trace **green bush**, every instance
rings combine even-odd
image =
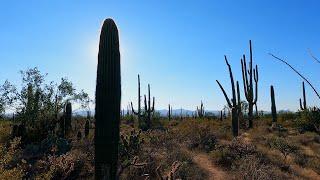
[[[305,110],[299,112],[299,118],[296,119],[295,122],[296,127],[302,132],[307,131],[315,131],[319,133],[320,133],[320,109],[316,107],[312,107],[314,108],[309,108]]]

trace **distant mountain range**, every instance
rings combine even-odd
[[[195,112],[195,111],[184,109],[173,109],[172,112],[172,116],[180,116],[182,110],[182,115],[185,116],[192,116]],[[163,117],[168,115],[168,111],[167,109],[163,109],[161,110],[157,110],[155,111],[160,113],[160,116],[164,116]],[[206,110],[205,113],[209,113],[218,116],[220,115],[220,111],[218,110]],[[77,111],[72,113],[75,115],[84,116],[87,116],[87,111]],[[287,112],[293,112],[289,110],[280,110],[277,112],[282,112],[280,113]],[[92,109],[90,113],[92,117],[93,116],[95,111],[93,110]],[[264,114],[269,114],[272,112],[268,111],[264,111]],[[127,110],[124,110],[125,115],[127,112]]]

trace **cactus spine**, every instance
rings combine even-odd
[[[303,81],[302,83],[303,97],[303,103],[302,105],[302,101],[300,97],[300,108],[302,111],[307,109],[306,101],[305,86]]]
[[[204,108],[203,103],[201,100],[200,110],[197,106],[197,113],[199,118],[203,118],[204,116]]]
[[[272,122],[274,125],[277,121],[277,114],[275,100],[274,89],[272,85],[270,88],[271,100],[271,104],[272,118]]]
[[[155,97],[153,97],[153,102],[151,107],[150,92],[150,84],[148,84],[148,101],[147,103],[147,98],[145,94],[144,97],[144,101],[145,109],[144,111],[146,115],[146,129],[150,129],[151,127],[151,118],[152,114],[154,111]]]
[[[232,71],[230,64],[229,64],[226,56],[225,55],[225,60],[228,67],[230,78],[232,90],[232,98],[230,102],[230,100],[224,89],[218,80],[216,80],[220,88],[224,95],[228,105],[231,109],[232,115],[231,113],[232,119],[232,128],[233,136],[235,137],[239,135],[239,112],[241,111],[240,96],[239,84],[238,81],[236,83],[237,89],[236,91],[235,86]]]
[[[257,64],[255,68],[252,68],[253,64],[252,48],[251,41],[250,39],[249,43],[250,49],[250,55],[249,70],[247,70],[246,59],[245,55],[243,55],[243,59],[241,59],[242,71],[243,83],[246,100],[248,101],[248,110],[249,108],[248,116],[248,120],[249,128],[252,128],[253,126],[253,106],[256,104],[258,96],[258,68]],[[253,79],[255,83],[255,92],[254,94],[254,90]],[[249,75],[249,80],[248,78]]]
[[[116,25],[112,19],[106,19],[104,22],[101,30],[99,47],[97,72],[96,89],[96,96],[95,119],[96,119],[95,126],[95,180],[105,179],[112,180],[118,179],[117,172],[118,152],[119,134],[120,112],[121,90],[120,60],[120,58],[118,30]]]
[[[132,113],[138,117],[138,125],[141,130],[142,126],[142,117],[143,115],[141,109],[141,98],[140,83],[140,76],[138,73],[138,108],[136,112],[133,107],[133,103],[131,102]]]

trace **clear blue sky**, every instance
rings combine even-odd
[[[0,83],[7,79],[20,84],[18,71],[30,67],[38,66],[41,71],[49,73],[49,79],[58,81],[60,77],[65,76],[72,80],[79,89],[84,89],[94,98],[99,31],[103,20],[108,17],[112,17],[117,24],[120,32],[120,37],[122,60],[122,89],[123,93],[122,102],[125,106],[131,99],[136,105],[137,91],[137,74],[141,73],[142,93],[147,91],[147,83],[151,84],[151,92],[156,98],[156,109],[167,108],[167,104],[171,103],[174,108],[181,108],[194,109],[203,99],[206,109],[221,109],[226,102],[215,81],[219,79],[229,93],[230,91],[230,82],[223,55],[227,54],[236,77],[242,84],[241,75],[240,57],[244,53],[248,54],[248,42],[250,38],[253,42],[254,63],[259,64],[259,97],[258,104],[260,109],[269,110],[270,106],[269,87],[272,83],[275,87],[278,109],[287,109],[296,110],[298,106],[298,101],[301,96],[301,81],[298,76],[286,67],[273,59],[266,53],[271,52],[286,59],[310,79],[320,91],[320,65],[313,61],[309,55],[307,49],[312,49],[313,53],[320,58],[320,46],[319,1],[281,1],[277,0],[259,1],[152,1],[86,1],[61,1],[12,1],[2,2],[0,8],[0,21],[1,25],[0,34]],[[319,101],[309,87],[307,87],[307,97],[310,105],[319,105]]]

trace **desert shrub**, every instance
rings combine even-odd
[[[226,168],[231,168],[237,160],[253,155],[257,153],[256,148],[255,146],[251,144],[245,143],[239,138],[235,138],[231,143],[231,144],[224,146],[222,146],[215,150],[210,153],[211,157],[215,160],[216,163]]]
[[[4,143],[8,141],[10,139],[11,129],[11,123],[8,121],[1,120],[0,123],[0,143]]]
[[[260,159],[255,156],[249,156],[247,157],[242,159],[237,162],[234,168],[239,179],[250,180],[262,180],[277,179],[281,179],[278,172],[277,174],[275,168],[275,167],[266,164],[261,162]]]
[[[49,156],[42,160],[39,160],[38,165],[39,166],[44,170],[44,172],[39,174],[36,178],[37,179],[76,179],[79,175],[81,168],[83,165],[83,159],[85,158],[81,153],[69,152],[67,153],[59,156],[53,155],[54,156],[49,155]]]
[[[310,160],[310,156],[307,155],[301,152],[299,152],[295,154],[294,157],[294,162],[300,166],[302,167],[306,167]]]
[[[50,135],[40,143],[40,149],[42,153],[49,154],[55,154],[59,155],[64,154],[69,151],[71,147],[69,142],[66,139],[58,137],[53,135]]]
[[[319,133],[320,131],[320,109],[316,107],[313,107],[299,112],[300,117],[296,119],[295,122],[296,127],[302,132],[307,131],[315,131]]]
[[[178,179],[190,179],[191,176],[192,178],[193,179],[208,179],[207,174],[200,168],[196,166],[190,162],[187,162],[183,163],[177,172],[176,177]]]
[[[188,148],[194,149],[195,148],[208,152],[212,150],[216,147],[217,143],[217,138],[215,133],[212,127],[213,126],[213,122],[209,120],[189,120],[191,121],[181,123],[177,128],[179,132],[177,135],[178,139],[182,141],[186,142]]]
[[[271,137],[267,139],[267,144],[268,142],[269,147],[277,150],[281,152],[284,157],[285,161],[289,154],[297,152],[298,148],[297,146],[291,143],[286,139],[281,137],[271,136],[273,137]]]
[[[13,139],[10,143],[8,147],[0,145],[0,179],[22,179],[25,175],[24,171],[20,164],[21,164],[22,160],[21,158],[22,152],[20,145],[21,145],[21,139],[22,138],[18,137]]]

